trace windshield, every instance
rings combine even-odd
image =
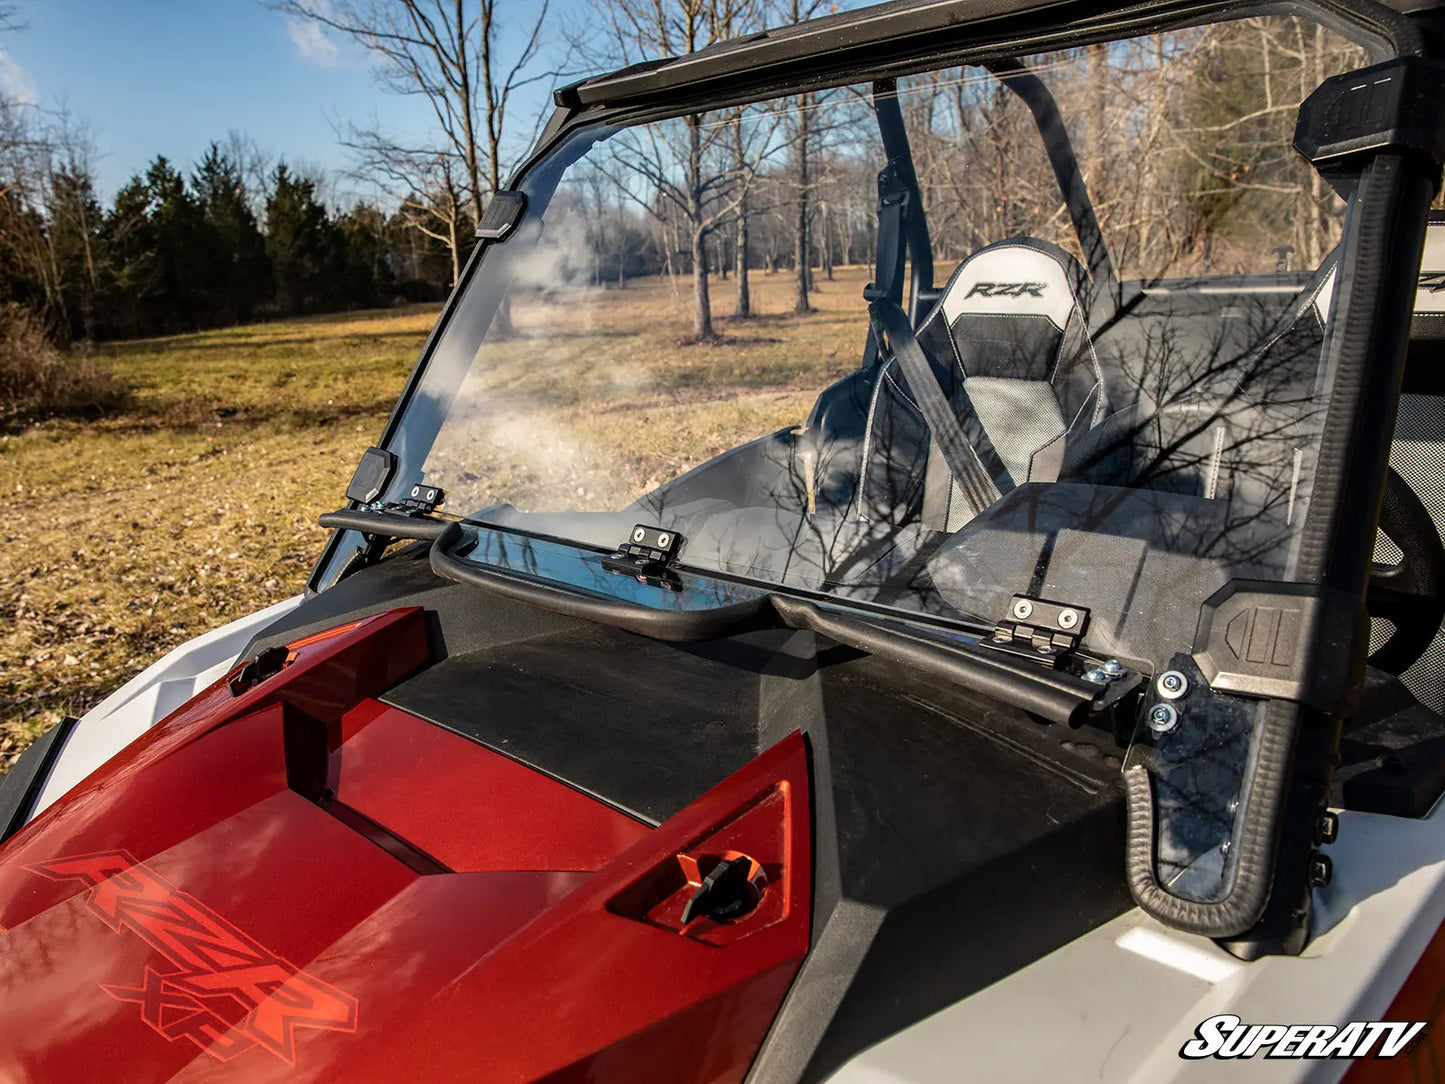
[[[1367,61],[1360,46],[1292,16],[1247,19],[1019,59],[1011,64],[939,69],[890,84],[844,87],[693,116],[577,133],[526,174],[527,213],[505,242],[489,246],[437,341],[389,444],[400,460],[386,497],[400,501],[417,482],[445,490],[444,514],[610,551],[642,523],[680,535],[682,568],[960,622],[1003,622],[1017,593],[1088,609],[1086,648],[1159,667],[1192,643],[1202,603],[1232,578],[1289,580],[1333,378],[1323,361],[1345,205],[1290,147],[1299,102],[1326,77]],[[891,254],[906,247],[913,257],[905,273]]]

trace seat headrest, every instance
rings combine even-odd
[[[957,269],[944,290],[939,307],[950,329],[962,315],[1044,316],[1061,332],[1066,329],[1072,316],[1082,317],[1081,306],[1087,286],[1087,275],[1078,261],[1064,250],[1048,242],[1032,238],[1016,238],[989,245],[970,256]]]

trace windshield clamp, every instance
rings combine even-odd
[[[1011,600],[1007,617],[996,625],[990,646],[1031,658],[1043,663],[1056,664],[1063,656],[1076,649],[1088,622],[1089,612],[1087,608],[1016,594]]]
[[[682,539],[676,531],[639,524],[634,526],[628,540],[617,547],[616,551],[602,558],[602,566],[610,571],[633,576],[641,582],[678,589],[681,585],[672,571]]]

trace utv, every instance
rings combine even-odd
[[[1426,1077],[1445,1061],[1445,811],[1445,224],[1429,225],[1445,152],[1445,11],[1436,0],[1155,0],[1139,5],[1027,0],[897,0],[565,86],[533,153],[479,223],[479,241],[376,446],[363,455],[304,595],[193,640],[30,749],[0,787],[0,1073],[14,1081],[248,1079],[696,1082],[1213,1079],[1228,1057],[1271,1079]],[[712,316],[747,281],[765,311],[713,337]],[[793,284],[813,315],[778,314]]]

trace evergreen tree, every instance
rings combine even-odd
[[[150,198],[144,179],[136,175],[119,190],[101,228],[101,240],[106,256],[106,274],[102,283],[102,334],[106,337],[133,337],[151,332],[151,312],[158,295],[159,279],[148,214]]]
[[[186,187],[184,177],[162,156],[158,156],[148,169],[145,180],[148,199],[149,240],[156,261],[157,287],[162,303],[150,313],[159,330],[169,331],[198,329],[210,322],[207,318],[205,281],[214,246],[202,211]]]
[[[272,265],[278,306],[283,313],[302,313],[323,311],[340,301],[334,231],[325,208],[317,199],[314,182],[296,175],[282,162],[274,172],[272,190],[266,204],[266,250]]]
[[[206,225],[211,247],[203,274],[211,318],[218,322],[233,323],[250,320],[260,305],[272,295],[271,271],[265,241],[249,204],[248,194],[238,166],[213,142],[192,177],[192,188]]]

